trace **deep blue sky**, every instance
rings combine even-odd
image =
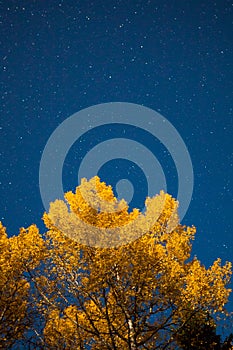
[[[72,114],[84,108],[100,103],[116,101],[130,102],[146,106],[159,112],[172,123],[182,137],[188,147],[193,164],[195,183],[192,201],[183,223],[197,226],[197,235],[192,251],[208,266],[217,257],[232,261],[233,249],[232,230],[233,224],[232,181],[233,177],[232,128],[232,8],[231,1],[222,0],[216,1],[103,1],[30,1],[0,1],[1,88],[0,123],[0,216],[10,235],[17,233],[19,227],[35,223],[44,231],[41,219],[44,210],[40,196],[38,176],[40,159],[46,142],[56,127]],[[75,188],[73,173],[77,173],[77,158],[70,153],[64,166],[65,190]],[[173,177],[171,168],[167,180]]]

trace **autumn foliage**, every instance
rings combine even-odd
[[[178,203],[169,195],[162,192],[153,198],[147,198],[145,214],[136,209],[129,214],[127,203],[116,199],[110,187],[100,181],[97,176],[89,181],[84,179],[75,193],[69,192],[65,195],[66,202],[58,200],[51,204],[49,212],[44,214],[43,219],[48,231],[42,237],[35,225],[22,229],[17,237],[7,237],[4,227],[0,225],[0,348],[45,349],[94,349],[98,350],[117,349],[223,349],[220,339],[215,333],[217,316],[228,316],[224,307],[231,291],[227,286],[230,282],[231,270],[231,262],[222,265],[219,258],[207,269],[196,257],[191,258],[192,241],[195,235],[195,228],[179,224],[177,211]],[[229,341],[225,348],[232,349]]]

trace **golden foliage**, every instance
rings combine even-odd
[[[74,194],[68,191],[65,197],[72,211],[68,213],[67,204],[61,201],[51,204],[49,213],[44,215],[44,221],[49,230],[48,235],[53,245],[53,259],[69,278],[60,283],[60,291],[69,289],[75,301],[73,305],[59,306],[60,316],[58,312],[55,324],[50,317],[45,328],[45,336],[51,347],[69,338],[70,349],[78,344],[82,350],[87,344],[93,349],[137,349],[144,345],[149,349],[155,349],[166,342],[173,342],[172,332],[176,332],[191,314],[195,315],[202,310],[208,310],[212,313],[223,310],[231,290],[225,287],[229,283],[231,272],[231,263],[221,266],[219,258],[208,270],[195,258],[190,261],[191,248],[196,228],[183,226],[178,223],[177,202],[170,196],[162,192],[154,198],[147,198],[145,215],[136,211],[129,214],[126,203],[117,202],[110,187],[101,182],[96,176],[88,182],[84,179]],[[79,226],[79,230],[68,217],[73,214],[89,225],[87,231],[85,226]],[[114,230],[99,235],[97,241],[93,235],[100,231],[92,231],[92,227],[101,229],[114,228]],[[127,239],[123,235],[122,227],[126,227]],[[119,241],[114,237],[121,232]],[[84,231],[86,240],[81,239]],[[70,257],[76,257],[72,262]]]
[[[36,267],[40,263],[45,245],[44,241],[40,236],[38,230],[35,225],[30,226],[27,230],[21,228],[19,235],[8,238],[4,227],[0,221],[0,335],[0,348],[6,349],[22,336],[25,330],[29,327],[30,323],[27,311],[30,285],[25,275],[26,272]]]
[[[110,186],[106,186],[97,176],[89,181],[83,179],[75,193],[69,192],[65,195],[66,202],[58,200],[51,204],[49,212],[44,214],[44,223],[48,229],[44,241],[40,236],[37,228],[33,225],[26,230],[22,228],[18,237],[8,238],[3,227],[0,227],[1,277],[0,288],[3,296],[0,301],[1,311],[10,295],[12,312],[25,327],[12,336],[16,339],[20,337],[27,326],[24,321],[27,315],[29,288],[31,288],[30,295],[34,300],[33,306],[40,320],[40,326],[34,329],[37,347],[43,349],[131,349],[160,349],[166,345],[168,349],[176,349],[178,337],[188,320],[195,318],[200,323],[205,322],[205,314],[225,313],[224,306],[227,302],[231,290],[227,288],[231,274],[231,262],[221,266],[221,260],[217,259],[210,268],[206,268],[197,258],[191,259],[192,241],[195,235],[195,228],[179,224],[177,211],[178,203],[169,195],[162,192],[153,198],[147,198],[145,214],[141,213],[136,209],[129,214],[127,203],[116,199]],[[15,320],[9,316],[9,324],[14,325]],[[30,274],[24,278],[24,272]],[[21,292],[13,294],[16,289]],[[3,328],[5,323],[0,323]]]

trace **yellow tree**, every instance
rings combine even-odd
[[[0,349],[7,349],[14,345],[15,342],[23,337],[24,333],[32,326],[32,319],[30,318],[29,305],[30,284],[27,272],[34,270],[41,260],[45,245],[43,240],[39,234],[38,230],[35,225],[30,226],[27,230],[21,228],[19,235],[14,237],[8,238],[6,231],[1,222],[0,223]]]
[[[40,338],[42,348],[67,349],[176,349],[181,342],[182,332],[192,320],[204,323],[208,314],[212,317],[216,314],[225,312],[224,306],[227,302],[231,290],[226,287],[230,280],[231,266],[229,262],[222,266],[220,259],[216,260],[211,267],[207,268],[196,258],[190,259],[192,243],[196,229],[179,224],[177,211],[178,203],[169,195],[162,192],[153,198],[146,199],[146,210],[144,214],[136,210],[129,213],[126,201],[119,201],[114,197],[111,187],[101,182],[97,176],[89,181],[84,179],[75,193],[69,192],[65,195],[66,202],[58,200],[51,204],[49,212],[44,215],[44,222],[48,229],[46,236],[47,256],[43,264],[44,270],[39,276],[34,275],[33,280],[36,284],[35,300],[39,314],[43,316],[44,326]]]

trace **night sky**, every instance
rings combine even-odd
[[[66,118],[83,109],[101,103],[122,101],[146,106],[158,112],[171,122],[184,140],[192,161],[194,173],[194,191],[188,212],[182,222],[198,227],[193,252],[207,267],[218,257],[232,262],[233,243],[232,236],[233,219],[232,186],[233,172],[232,133],[233,129],[232,110],[232,2],[227,0],[211,1],[103,1],[0,1],[1,102],[0,107],[0,219],[7,228],[9,235],[17,234],[19,227],[26,227],[33,223],[37,224],[41,231],[45,230],[41,218],[44,211],[39,189],[39,169],[41,157],[47,141],[52,133]],[[64,164],[63,181],[65,192],[77,186],[77,174],[83,150],[87,152],[93,145],[92,141],[107,135],[108,130],[96,131],[91,135],[86,135],[72,147]],[[169,157],[160,147],[156,155],[163,165],[168,184],[168,191],[175,197],[177,193],[176,170]],[[107,164],[107,170],[102,169],[99,175],[110,184],[114,177],[116,164]],[[122,160],[118,168],[124,169],[129,165]],[[137,175],[127,172],[133,176],[143,176],[138,169]],[[127,130],[135,135],[137,130]]]

